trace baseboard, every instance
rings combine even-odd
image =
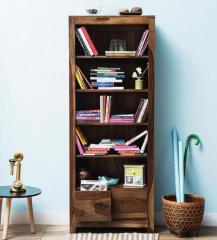
[[[56,212],[50,211],[52,212],[35,212],[34,215],[35,220],[35,224],[40,224],[59,225],[68,225],[69,223],[69,213],[67,212]],[[28,212],[11,212],[10,224],[25,224],[29,223]],[[205,226],[217,226],[217,213],[205,213],[202,225]],[[155,215],[155,224],[158,225],[165,225],[165,222],[161,212],[156,212]],[[2,222],[3,224],[3,220],[2,218]],[[4,214],[5,213],[1,214],[4,215]]]

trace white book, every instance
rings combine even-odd
[[[121,90],[125,88],[123,87],[98,87],[99,90],[113,90],[111,89],[116,90]]]
[[[82,38],[82,39],[84,42],[91,56],[94,56],[94,54],[85,36],[83,33],[82,29],[80,28],[78,28],[78,31],[80,35]]]
[[[146,109],[148,103],[148,99],[145,99],[142,106],[140,113],[137,120],[137,123],[141,123],[142,119]]]
[[[129,140],[125,143],[127,146],[131,144],[140,138],[148,133],[146,129],[145,131],[142,132],[136,136]]]
[[[103,123],[103,96],[100,96],[100,123]]]
[[[106,105],[105,118],[105,123],[108,123],[108,118],[109,104],[109,96],[106,96]]]
[[[146,135],[143,143],[140,151],[142,153],[144,153],[145,149],[147,145],[148,139],[148,132],[147,135]]]
[[[115,78],[111,77],[90,77],[90,80],[101,80],[102,81],[103,79],[103,83],[105,80],[107,82],[109,80],[118,80],[114,77]]]
[[[110,148],[115,144],[110,145],[112,144],[89,144],[91,145],[87,148],[90,150],[90,149],[99,148],[104,148],[105,149]]]
[[[101,78],[93,79],[89,78],[92,80],[96,80],[96,82],[108,82],[117,83],[121,83],[124,81],[121,79],[119,80],[118,78],[118,80],[114,78],[115,79],[111,78],[108,78],[104,79],[106,78]]]

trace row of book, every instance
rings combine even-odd
[[[93,88],[102,89],[124,89],[124,87],[122,85],[125,78],[125,74],[124,71],[121,71],[121,68],[103,67],[98,67],[95,69],[91,69],[90,74],[90,76],[91,84]]]
[[[140,133],[134,137],[126,141],[123,139],[103,139],[98,143],[92,143],[88,145],[87,141],[82,132],[80,128],[76,127],[76,144],[80,155],[99,156],[108,155],[108,154],[129,155],[139,155],[144,154],[148,141],[148,134],[147,130],[144,131]],[[132,144],[142,137],[144,137],[144,139],[141,147],[135,144]]]
[[[98,51],[91,38],[86,28],[87,27],[82,26],[82,27],[76,29],[75,33],[86,56],[95,56],[99,55]],[[108,56],[143,56],[144,53],[148,45],[149,41],[148,34],[149,34],[149,30],[147,28],[143,33],[140,41],[136,51],[105,51],[105,55]]]
[[[83,26],[84,27],[77,28],[75,32],[78,39],[85,53],[85,55],[90,56],[96,56],[98,55],[98,51],[95,46],[88,32],[87,33],[87,29]]]
[[[100,110],[96,109],[97,110],[82,110],[76,111],[76,120],[83,121],[92,121],[90,120],[99,121],[100,119]]]
[[[76,111],[76,120],[81,121],[98,121],[101,123],[117,123],[121,124],[121,123],[125,124],[140,123],[145,122],[148,110],[148,99],[146,99],[142,98],[139,103],[138,107],[135,114],[128,113],[124,114],[115,114],[111,115],[112,101],[112,96],[102,95],[100,97],[100,109],[86,110],[80,110]]]

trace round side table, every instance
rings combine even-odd
[[[8,228],[9,224],[10,214],[11,203],[12,199],[17,198],[27,198],[29,214],[30,222],[30,227],[31,233],[35,233],[34,220],[32,202],[32,197],[36,196],[42,193],[40,189],[28,186],[26,188],[26,192],[20,193],[14,193],[10,192],[10,186],[0,186],[0,226],[1,224],[1,215],[3,199],[5,198],[6,200],[6,206],[4,222],[2,237],[2,240],[8,239],[7,238]]]

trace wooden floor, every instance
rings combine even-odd
[[[11,225],[9,228],[8,239],[23,240],[66,240],[70,239],[70,235],[68,232],[68,226],[58,226],[40,225],[36,225],[36,234],[33,234],[33,235],[29,233],[29,226],[27,225]],[[199,237],[185,238],[181,238],[181,240],[189,239],[190,240],[209,240],[213,239],[217,240],[217,227],[215,228],[203,228],[200,233]],[[163,227],[156,227],[156,232],[160,233],[160,240],[171,240],[180,239],[169,233],[167,229]],[[2,227],[1,230],[0,234],[2,234]]]

